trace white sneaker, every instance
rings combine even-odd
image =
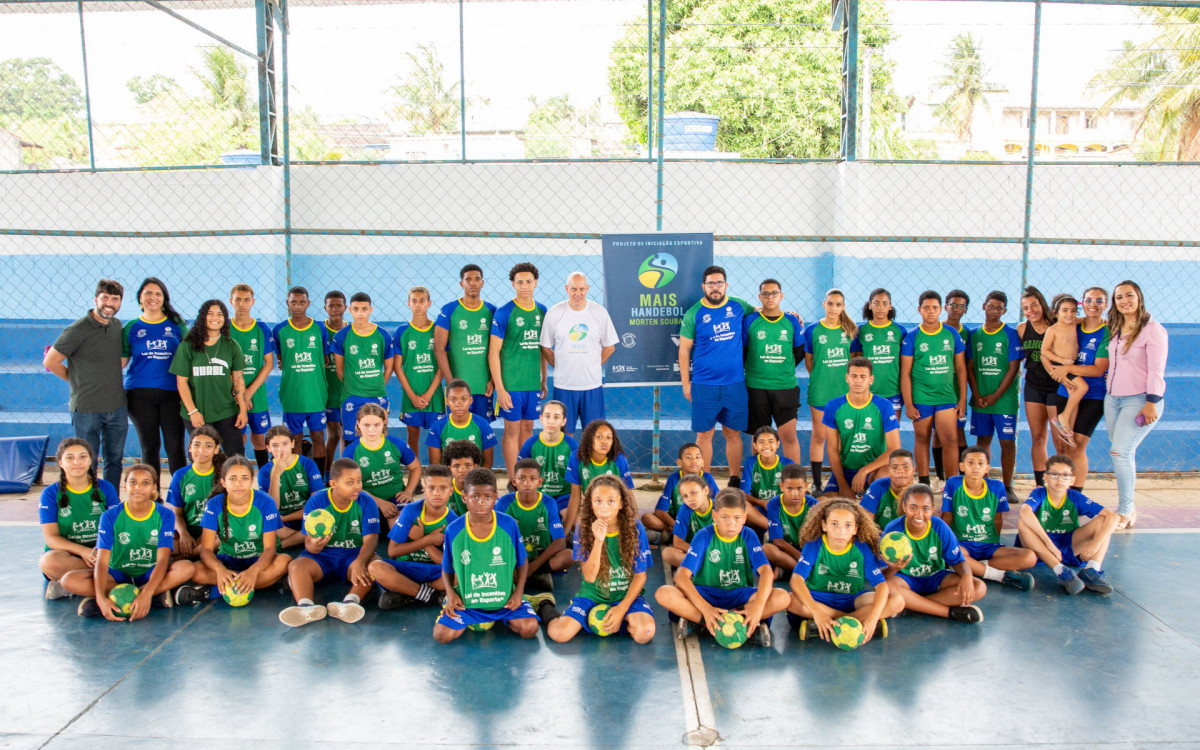
[[[69,594],[62,585],[60,580],[52,580],[47,583],[45,591],[45,600],[57,600],[69,596]]]
[[[327,613],[326,607],[321,605],[314,604],[305,606],[298,605],[287,607],[280,612],[279,619],[282,623],[290,627],[297,627],[324,619]]]
[[[328,615],[347,623],[356,623],[364,617],[365,611],[361,604],[352,602],[334,602],[327,605]]]

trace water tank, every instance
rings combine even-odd
[[[719,118],[709,114],[693,112],[680,112],[665,115],[663,121],[663,146],[665,151],[715,151],[715,143]]]

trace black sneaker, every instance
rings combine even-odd
[[[686,638],[692,634],[694,629],[694,624],[690,621],[681,617],[672,628],[676,637],[681,640]]]
[[[529,582],[539,589],[549,592],[553,592],[553,578],[551,574],[547,572],[538,574],[532,577]]]
[[[810,619],[805,619],[799,624],[798,635],[800,640],[805,641],[810,639],[819,637],[819,630],[814,620]]]
[[[207,600],[210,587],[196,584],[184,584],[176,589],[174,599],[175,604],[181,606],[195,605],[200,604]]]
[[[886,618],[881,617],[877,622],[873,636],[873,638],[886,639],[889,634],[889,626]]]
[[[1002,585],[1014,588],[1021,591],[1030,591],[1036,586],[1033,575],[1025,571],[1007,571],[1003,573]]]
[[[767,623],[759,623],[758,627],[756,628],[755,635],[756,640],[759,645],[765,648],[769,648],[771,644],[771,633]]]
[[[968,605],[966,606],[949,606],[949,619],[960,622],[971,623],[980,623],[985,619],[982,611],[977,605]]]
[[[175,604],[174,598],[171,591],[169,590],[153,596],[151,601],[152,607],[163,608],[173,608]]]
[[[77,614],[82,617],[98,617],[101,613],[98,605],[94,597],[85,597],[80,603],[77,608]]]
[[[394,610],[416,601],[413,597],[405,595],[401,593],[388,590],[384,590],[379,594],[378,607],[382,610]]]

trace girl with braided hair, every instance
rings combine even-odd
[[[201,523],[202,531],[199,547],[200,565],[196,565],[191,584],[179,587],[175,595],[177,605],[198,604],[231,589],[242,594],[274,585],[286,574],[290,556],[276,553],[276,538],[281,525],[278,509],[270,495],[254,488],[256,464],[241,456],[234,456],[225,461],[221,483],[223,490],[208,500]]]
[[[170,483],[165,502],[173,510],[176,517],[175,531],[176,537],[175,552],[178,557],[193,558],[199,554],[198,541],[201,533],[200,524],[208,499],[221,492],[219,480],[226,455],[220,451],[220,435],[211,425],[203,425],[193,430],[188,448],[192,463],[175,472]]]
[[[57,599],[67,595],[61,584],[61,577],[71,570],[82,570],[94,567],[97,555],[95,544],[100,516],[109,508],[120,504],[118,493],[110,483],[97,478],[95,456],[89,444],[81,438],[69,437],[60,443],[56,452],[56,461],[61,471],[59,481],[43,490],[39,505],[39,520],[42,525],[45,549],[38,566],[48,581],[45,594],[46,599]]]

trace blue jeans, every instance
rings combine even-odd
[[[102,457],[103,479],[119,489],[121,481],[123,454],[129,426],[127,407],[123,406],[117,410],[105,413],[97,412],[71,412],[71,418],[75,436],[88,442],[96,456]],[[100,451],[103,442],[103,452]]]
[[[1117,397],[1112,395],[1106,395],[1104,401],[1104,416],[1110,439],[1112,462],[1117,483],[1119,503],[1117,513],[1129,516],[1134,510],[1134,494],[1136,478],[1136,449],[1158,422],[1142,426],[1137,425],[1135,418],[1147,402],[1144,394]],[[1160,419],[1166,404],[1161,400],[1155,406]]]

